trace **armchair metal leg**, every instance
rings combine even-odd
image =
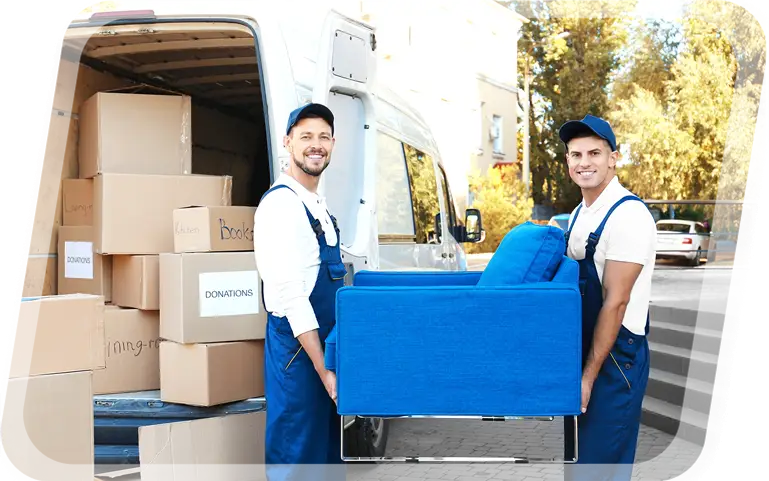
[[[536,458],[519,456],[507,457],[446,457],[424,456],[393,456],[371,457],[354,457],[346,456],[344,450],[344,438],[345,424],[343,418],[340,424],[341,434],[341,442],[340,449],[341,459],[346,462],[453,462],[460,463],[465,462],[535,464],[543,463],[548,464],[569,464],[576,463],[578,456],[578,445],[577,416],[564,416],[564,458]],[[501,422],[525,420],[554,421],[555,416],[536,417],[514,416],[393,416],[386,419],[398,419],[403,418],[416,419],[420,418],[427,419],[469,419],[494,422]]]

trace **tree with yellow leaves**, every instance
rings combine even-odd
[[[686,199],[708,200],[712,199],[741,200],[744,194],[753,141],[765,61],[765,38],[754,18],[741,7],[718,0],[696,0],[689,5],[681,25],[683,41],[676,57],[669,61],[652,63],[648,58],[632,64],[629,75],[619,83],[623,88],[616,90],[613,111],[608,115],[622,143],[630,146],[627,163],[618,170],[619,177],[633,192],[645,198],[681,200]],[[713,206],[699,206],[697,214],[687,213],[689,217],[711,218],[714,214]],[[720,230],[736,230],[738,223],[731,221],[720,226]],[[660,45],[654,50],[658,54],[666,49]],[[648,30],[647,41],[654,30]],[[736,214],[740,209],[729,207]]]
[[[481,210],[486,239],[482,243],[466,245],[468,253],[487,253],[495,251],[506,234],[516,226],[530,220],[533,206],[533,200],[526,196],[525,186],[519,177],[519,168],[517,163],[499,168],[491,167],[485,176],[476,171],[470,176],[469,183],[473,198],[472,207]]]

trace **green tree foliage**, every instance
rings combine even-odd
[[[56,10],[56,15],[73,15],[77,13],[100,12],[115,10],[117,7],[114,0],[64,0]]]
[[[528,62],[532,74],[531,95],[527,101],[531,104],[532,118],[530,125],[531,139],[530,163],[532,178],[532,195],[536,204],[553,205],[557,211],[569,211],[582,199],[579,190],[569,177],[564,158],[564,147],[558,138],[557,130],[565,121],[582,118],[585,114],[604,115],[609,109],[609,88],[613,77],[620,65],[621,53],[627,43],[631,18],[629,14],[635,6],[635,0],[601,0],[587,1],[565,0],[515,0],[511,6],[519,13],[531,20],[522,27],[522,35],[519,44],[518,71],[523,73]],[[564,39],[557,36],[565,31],[570,35]]]
[[[622,55],[623,63],[612,86],[611,96],[616,99],[629,99],[633,94],[637,86],[652,93],[661,102],[665,102],[667,83],[673,79],[672,67],[677,57],[677,52],[680,45],[680,25],[672,22],[658,20],[644,21],[639,20],[632,23],[629,35],[629,41]]]
[[[764,22],[756,22],[756,18],[765,18],[766,0],[692,0],[684,17],[685,47],[667,70],[668,58],[663,56],[664,49],[649,50],[657,58],[647,59],[647,71],[663,81],[659,84],[644,82],[649,76],[628,76],[616,92],[616,108],[610,116],[621,142],[630,146],[629,163],[618,172],[624,182],[636,193],[645,197],[673,199],[755,199],[763,197],[765,140],[764,87],[754,82],[766,79],[765,53],[766,29]],[[751,231],[750,210],[737,207],[708,207],[703,210],[718,230]],[[645,35],[654,38],[654,31],[651,26]]]
[[[725,0],[695,0],[688,5],[685,23],[686,39],[692,53],[696,55],[708,52],[719,52],[729,60],[733,55],[740,67],[735,83],[736,88],[744,87],[748,84],[759,85],[763,82],[764,70],[766,59],[766,38],[760,25],[750,12],[740,6]]]
[[[533,203],[531,199],[526,196],[525,187],[519,176],[519,168],[516,164],[498,168],[490,167],[486,175],[481,175],[477,172],[470,176],[470,190],[473,195],[472,207],[480,210],[482,214],[483,224],[486,234],[484,242],[476,244],[469,244],[466,248],[468,253],[477,253],[494,252],[505,235],[514,227],[531,219],[531,214]]]

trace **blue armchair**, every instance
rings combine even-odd
[[[326,366],[337,373],[338,414],[370,417],[414,416],[577,416],[580,412],[581,388],[581,299],[578,276],[578,264],[565,256],[563,232],[558,228],[527,223],[515,228],[507,235],[483,272],[424,272],[362,271],[355,276],[353,285],[339,290],[337,296],[337,324],[326,342]]]

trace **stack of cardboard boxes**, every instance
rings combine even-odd
[[[39,479],[80,480],[93,477],[94,446],[93,395],[161,389],[161,398],[174,402],[207,406],[263,395],[262,360],[266,316],[261,305],[261,289],[253,255],[253,207],[232,207],[232,177],[191,174],[191,102],[189,96],[106,92],[127,87],[124,81],[63,60],[55,95],[22,300],[2,433],[3,443],[15,465],[26,474]],[[261,463],[263,412],[228,420],[216,418],[179,423],[178,431],[189,423],[230,427],[211,440],[241,439],[239,427],[258,427],[247,436],[249,451],[235,461]],[[154,437],[170,436],[160,453],[175,435],[173,424],[140,428],[140,451],[145,454],[152,450]],[[157,466],[154,453],[148,463],[156,470],[176,463],[173,459]],[[222,455],[218,462],[236,459]]]
[[[202,207],[176,209],[173,214],[174,253],[160,254],[160,337],[165,340],[160,344],[161,396],[162,401],[203,406],[210,406],[264,395],[263,366],[266,314],[261,303],[260,286],[253,250],[254,207]]]
[[[2,426],[3,445],[9,457],[19,470],[35,479],[82,480],[92,476],[94,451],[92,374],[105,368],[105,351],[103,325],[104,301],[99,295],[66,295],[22,299]]]

